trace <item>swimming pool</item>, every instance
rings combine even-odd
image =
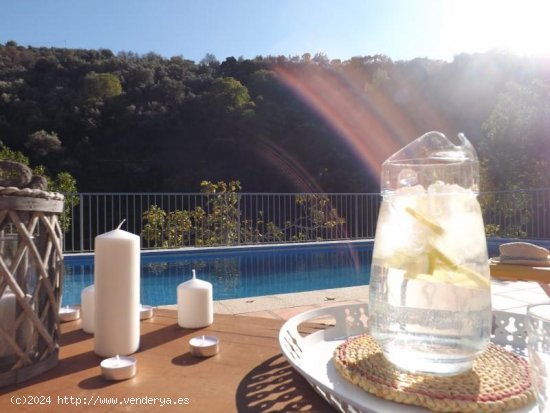
[[[190,279],[192,269],[196,269],[197,277],[212,283],[215,300],[228,299],[364,285],[369,283],[373,241],[360,242],[339,242],[276,246],[269,246],[177,251],[143,252],[141,256],[141,303],[155,306],[177,303],[176,290],[179,284]],[[62,305],[80,304],[80,290],[93,283],[93,255],[67,255],[65,259],[65,272]]]

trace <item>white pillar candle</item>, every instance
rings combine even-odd
[[[95,294],[94,336],[95,340],[94,350],[96,354],[107,357],[132,354],[139,349],[140,327],[140,237],[122,230],[119,228],[96,237],[95,242],[94,276]]]
[[[90,334],[94,334],[95,301],[95,288],[93,284],[81,290],[81,309],[82,327],[83,331]]]
[[[188,328],[198,328],[207,326],[213,323],[213,303],[212,284],[196,278],[195,270],[193,268],[193,279],[180,284],[177,288],[177,299],[178,323],[181,327]]]

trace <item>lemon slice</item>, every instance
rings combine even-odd
[[[435,270],[433,274],[417,273],[416,274],[410,273],[405,273],[403,278],[410,280],[420,280],[428,282],[432,282],[473,289],[483,290],[488,288],[487,283],[483,282],[483,278],[473,278],[469,275],[465,273],[457,271],[454,271],[447,269],[440,268]]]
[[[417,211],[410,207],[405,207],[405,211],[413,217],[419,222],[427,227],[433,232],[437,235],[441,236],[445,233],[444,228],[432,220],[426,217]]]
[[[406,279],[411,280],[421,280],[429,282],[440,281],[435,279],[434,279],[432,274],[418,273],[414,273],[406,272],[403,277]]]
[[[490,286],[485,282],[483,277],[473,277],[468,273],[457,271],[451,271],[447,269],[437,269],[432,276],[436,279],[451,285],[455,286],[468,288],[485,290]]]
[[[402,252],[396,252],[384,262],[390,267],[402,270],[405,274],[432,273],[434,266],[434,261],[432,255],[430,254],[423,253],[415,255],[409,255]]]
[[[435,246],[428,244],[427,252],[414,256],[410,256],[403,253],[394,254],[388,263],[392,267],[398,268],[405,271],[404,277],[407,279],[422,279],[428,281],[434,281],[472,288],[490,289],[490,283],[489,279],[469,268],[459,265],[456,263]],[[443,227],[437,223],[414,209],[406,206],[405,211],[420,223],[429,229],[435,234],[439,236],[444,235],[445,231]]]
[[[437,269],[445,271],[454,276],[450,277],[450,282],[457,285],[464,284],[474,285],[478,288],[490,288],[490,283],[489,279],[469,268],[456,264],[448,257],[436,247],[432,246],[431,253],[435,257],[436,262],[440,262],[444,266]],[[436,269],[433,275],[435,276],[437,271]]]
[[[412,275],[413,274],[405,274],[405,278],[410,279],[421,280],[429,282],[434,282],[451,285],[456,285],[460,284],[462,287],[468,279],[461,274],[447,269],[441,268],[437,269],[431,274],[420,273]]]
[[[469,288],[486,289],[490,289],[490,281],[485,277],[473,270],[455,263],[437,248],[432,246],[430,251],[410,262],[408,266],[401,266],[400,268],[405,270],[404,278],[412,280],[417,279],[427,281],[444,283]]]

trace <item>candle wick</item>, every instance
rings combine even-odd
[[[192,269],[192,278],[195,279],[196,279],[196,270],[194,269]]]
[[[202,339],[202,345],[206,344],[205,343],[205,337],[203,334]]]
[[[119,355],[117,353],[116,358],[117,363],[120,359]]]
[[[120,229],[121,229],[121,227],[124,223],[126,220],[127,219],[123,219],[121,223],[118,225],[117,230]]]

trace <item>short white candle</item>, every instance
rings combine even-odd
[[[143,320],[149,319],[153,317],[153,308],[152,306],[140,304],[140,319]]]
[[[16,300],[15,295],[7,287],[0,298],[0,327],[8,337],[15,338],[15,328]],[[0,357],[10,356],[14,354],[14,350],[0,334]]]
[[[189,342],[191,354],[195,356],[202,357],[209,357],[214,355],[218,353],[219,349],[219,339],[214,336],[206,336],[205,335],[201,336],[193,337]]]
[[[95,289],[93,284],[81,290],[81,307],[82,327],[83,331],[90,334],[94,334],[95,300]]]
[[[0,328],[4,331],[5,335],[0,335],[0,357],[10,356],[16,353],[13,348],[8,342],[6,336],[16,341],[20,348],[28,348],[29,343],[32,339],[34,330],[33,322],[28,318],[25,318],[20,326],[16,328],[16,309],[18,305],[15,293],[6,287],[3,293],[0,297]],[[26,293],[25,298],[30,304],[34,310],[34,305],[32,302],[32,295]]]
[[[0,298],[0,327],[4,332],[4,337],[8,337],[14,340],[20,348],[30,348],[34,331],[34,326],[31,320],[27,316],[19,326],[16,325],[17,315],[16,309],[19,305],[13,291],[11,291],[7,286]],[[16,353],[12,347],[7,340],[0,335],[0,357],[10,356]],[[35,309],[31,294],[25,294],[25,298],[33,310]]]
[[[122,356],[116,355],[116,356],[104,360],[100,363],[102,376],[108,380],[123,380],[128,379],[135,376],[137,369],[137,361],[134,357]]]
[[[137,351],[139,347],[140,333],[140,237],[118,228],[107,233],[95,237],[94,282],[95,289],[94,350],[96,354],[106,357],[111,357],[117,354],[122,355],[128,355]]]
[[[80,309],[76,307],[70,306],[64,306],[66,307],[61,307],[59,310],[59,317],[61,322],[67,322],[76,320],[80,318]]]
[[[212,283],[197,279],[195,270],[193,268],[192,273],[194,277],[190,280],[180,284],[177,288],[177,301],[178,323],[181,327],[188,328],[198,328],[207,326],[213,323],[213,302]]]

